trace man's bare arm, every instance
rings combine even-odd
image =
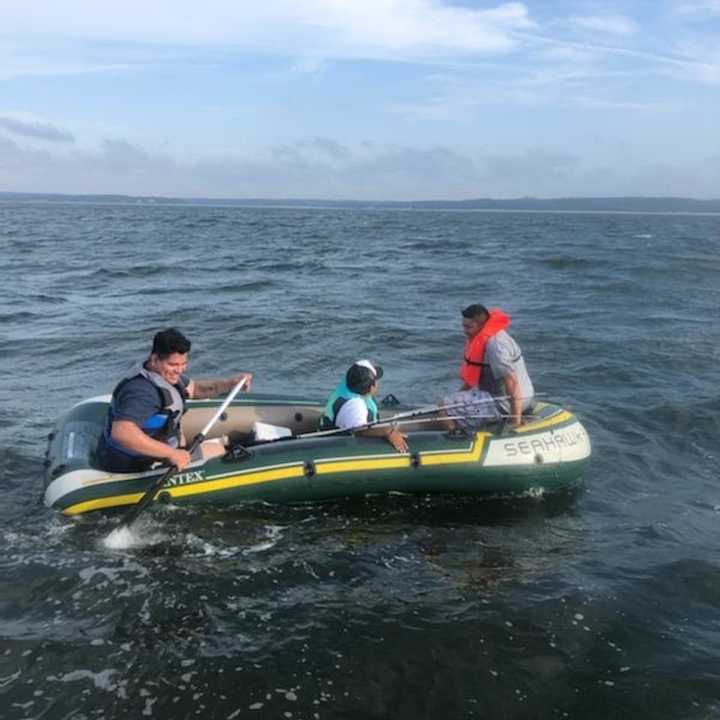
[[[372,437],[384,437],[399,453],[405,453],[409,452],[409,447],[407,443],[407,435],[401,433],[398,427],[392,426],[385,426],[369,428],[359,431],[357,434]]]
[[[522,411],[523,399],[520,394],[520,388],[519,383],[515,374],[509,371],[503,378],[507,394],[510,399],[510,420],[512,425],[516,427],[522,425]]]
[[[250,373],[243,372],[228,378],[207,379],[191,380],[187,388],[189,397],[193,399],[206,399],[228,394],[242,378],[246,378],[245,384],[243,388],[244,391],[249,391],[251,386],[253,375]]]

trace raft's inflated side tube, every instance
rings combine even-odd
[[[76,405],[59,421],[54,429],[48,436],[48,444],[44,464],[44,483],[46,488],[54,479],[67,472],[92,468],[96,449],[104,428],[111,396],[107,395],[89,399]]]
[[[180,504],[205,504],[226,505],[244,501],[301,502],[386,492],[430,493],[509,494],[537,490],[553,491],[570,487],[580,480],[591,452],[590,442],[584,427],[572,413],[558,406],[538,402],[533,421],[517,429],[506,427],[467,436],[450,435],[440,430],[411,432],[408,437],[412,453],[398,454],[384,439],[343,435],[296,440],[285,440],[251,447],[249,452],[194,463],[175,475],[162,493],[163,499]],[[69,515],[104,509],[136,504],[162,469],[141,474],[109,474],[92,468],[87,459],[70,457],[71,432],[79,433],[78,422],[93,422],[87,418],[99,409],[75,407],[67,416],[61,434],[53,442],[64,450],[65,468],[54,462],[55,474],[46,486],[45,503]],[[285,418],[292,418],[297,406],[286,405]],[[252,407],[252,414],[260,412],[257,402]],[[74,444],[73,453],[81,446]]]

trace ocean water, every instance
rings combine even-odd
[[[563,214],[26,203],[0,205],[0,370],[0,715],[4,718],[338,718],[720,718],[720,216]],[[200,378],[251,369],[256,391],[325,394],[354,358],[367,355],[386,367],[382,390],[409,402],[432,402],[455,386],[462,341],[458,310],[475,301],[508,311],[537,390],[577,411],[593,439],[593,458],[581,489],[566,495],[496,500],[397,495],[311,505],[152,510],[144,524],[145,546],[111,551],[101,542],[118,523],[117,515],[67,519],[42,505],[42,463],[46,436],[58,416],[79,399],[108,392],[133,362],[144,357],[154,331],[175,324],[194,340],[190,374]]]

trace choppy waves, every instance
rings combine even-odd
[[[720,679],[712,667],[720,649],[716,616],[720,606],[717,526],[720,515],[717,364],[720,339],[716,217],[697,217],[411,212],[185,207],[3,205],[0,209],[0,249],[10,271],[0,292],[0,327],[4,381],[0,394],[0,487],[3,491],[0,605],[0,685],[6,717],[220,717],[229,718],[606,717],[620,711],[630,717],[709,717],[719,713]],[[386,367],[382,390],[414,402],[433,401],[455,385],[462,340],[457,312],[472,301],[507,309],[537,388],[547,398],[568,404],[582,417],[593,442],[593,459],[583,487],[568,495],[489,499],[395,495],[288,507],[257,504],[212,510],[158,509],[144,523],[138,544],[116,550],[104,546],[119,517],[60,518],[40,503],[44,439],[55,418],[78,399],[108,392],[162,326],[178,325],[193,338],[192,374],[214,376],[242,369],[254,370],[256,390],[324,394],[356,356],[370,356]]]

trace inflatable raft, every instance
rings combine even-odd
[[[525,424],[516,430],[503,423],[473,434],[448,433],[436,421],[412,422],[401,427],[408,436],[410,453],[398,454],[384,439],[340,434],[299,439],[295,437],[237,446],[223,457],[193,463],[174,475],[156,496],[156,501],[184,504],[228,505],[248,501],[287,502],[315,501],[377,493],[461,493],[498,495],[566,489],[579,482],[591,453],[590,439],[576,415],[557,405],[539,401]],[[97,468],[93,456],[106,419],[110,395],[86,400],[73,407],[50,434],[45,461],[45,504],[69,515],[134,505],[167,469],[162,467],[138,474],[112,474]],[[314,432],[325,404],[316,399],[247,393],[235,399],[213,429],[211,436],[250,432],[258,422],[291,429],[293,435]],[[186,438],[192,438],[221,406],[221,400],[190,401],[182,423]],[[383,410],[383,416],[393,415],[395,411]]]

